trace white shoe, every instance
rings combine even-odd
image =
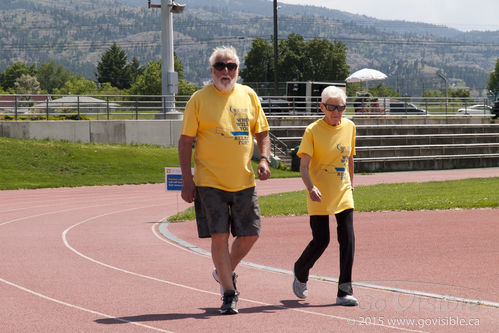
[[[337,297],[336,302],[337,305],[348,306],[358,306],[359,304],[358,300],[353,296],[351,295],[346,295],[342,297]]]
[[[212,275],[216,282],[220,284],[220,292],[222,296],[224,295],[224,291],[222,286],[220,283],[219,277],[215,268],[214,270],[213,268]],[[234,272],[232,272],[232,280],[234,287],[235,290],[237,290],[236,284],[237,274]]]
[[[293,283],[293,291],[296,297],[303,299],[305,299],[308,295],[307,283],[303,283],[298,280],[295,275]]]

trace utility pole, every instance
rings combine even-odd
[[[279,95],[278,88],[278,23],[277,8],[278,10],[277,4],[277,0],[273,0],[273,14],[274,36],[273,40],[274,54],[274,95],[277,96]]]
[[[161,44],[162,72],[161,76],[162,82],[162,98],[163,118],[174,119],[179,119],[183,115],[175,110],[175,99],[174,95],[178,93],[178,73],[174,71],[174,54],[173,31],[173,13],[180,14],[184,9],[185,5],[176,4],[173,0],[161,0],[161,4],[151,4],[151,0],[148,0],[148,8],[161,8]]]
[[[448,82],[447,78],[442,72],[438,72],[437,75],[444,80],[445,84],[446,98],[446,115],[448,111]]]

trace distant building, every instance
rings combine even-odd
[[[61,98],[55,99],[48,102],[36,104],[31,107],[29,113],[42,113],[47,112],[47,107],[49,113],[64,113],[79,110],[83,113],[103,113],[110,109],[114,111],[121,106],[117,103],[111,102],[87,96],[66,96]]]

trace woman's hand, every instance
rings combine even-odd
[[[313,186],[308,192],[309,192],[309,195],[312,201],[321,202],[321,193],[318,188],[314,185]]]

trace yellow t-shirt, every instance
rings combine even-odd
[[[217,90],[212,84],[194,93],[185,108],[181,134],[196,137],[194,157],[195,164],[194,173],[194,181],[197,186],[207,186],[233,192],[255,186],[255,180],[251,162],[254,147],[253,140],[254,134],[270,130],[269,126],[256,94],[250,87],[237,84],[231,93],[223,93]]]
[[[313,202],[308,194],[308,211],[309,215],[333,215],[347,209],[354,208],[353,196],[351,189],[351,183],[348,166],[349,157],[355,155],[355,138],[356,132],[355,123],[343,117],[339,126],[332,126],[328,124],[322,119],[316,121],[307,127],[301,142],[297,155],[301,157],[303,153],[308,154],[311,158],[309,169],[310,176],[314,185],[318,188],[322,195],[321,202]]]

